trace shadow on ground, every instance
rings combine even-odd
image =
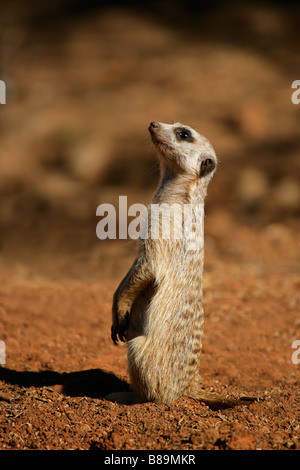
[[[113,390],[114,392],[123,391],[127,391],[129,387],[127,382],[108,372],[105,372],[100,369],[93,369],[82,371],[66,373],[60,373],[55,371],[43,370],[38,372],[28,371],[18,371],[5,368],[0,368],[0,379],[7,384],[14,385],[27,388],[32,387],[40,387],[57,385],[61,385],[64,394],[73,397],[80,397],[84,396],[92,398],[102,398]]]

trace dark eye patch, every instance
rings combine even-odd
[[[190,131],[190,130],[185,128],[179,127],[174,130],[176,137],[178,141],[184,141],[193,142],[193,140],[194,140]]]

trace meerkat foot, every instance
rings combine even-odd
[[[194,393],[189,394],[189,397],[195,399],[208,405],[212,409],[220,409],[231,408],[237,406],[250,404],[254,402],[256,398],[250,397],[241,397],[236,399],[234,398],[226,398],[218,394],[213,392],[209,392],[203,389],[199,389]]]
[[[121,404],[127,404],[127,405],[139,403],[143,403],[144,401],[137,393],[133,392],[116,392],[106,395],[104,398],[109,401],[115,402]]]

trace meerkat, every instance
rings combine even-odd
[[[159,155],[160,167],[160,181],[151,204],[148,209],[147,224],[147,236],[139,238],[137,256],[130,269],[118,287],[113,297],[111,338],[116,345],[119,339],[127,344],[128,371],[133,392],[110,393],[106,398],[120,403],[132,403],[148,401],[169,404],[180,397],[185,396],[204,402],[211,406],[230,406],[244,402],[244,399],[228,399],[202,389],[198,369],[202,343],[204,313],[202,299],[204,248],[198,234],[195,242],[200,244],[191,250],[188,237],[176,238],[173,229],[168,237],[151,237],[152,224],[151,207],[156,204],[175,207],[172,218],[175,225],[185,206],[203,206],[209,184],[217,167],[217,159],[214,149],[208,140],[190,127],[180,123],[168,124],[157,122],[151,122],[149,128],[152,141]],[[191,217],[187,223],[189,231],[195,231]]]

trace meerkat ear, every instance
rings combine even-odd
[[[215,168],[215,162],[210,158],[206,158],[206,159],[202,161],[200,167],[200,171],[199,176],[202,177],[203,177],[212,172]]]

